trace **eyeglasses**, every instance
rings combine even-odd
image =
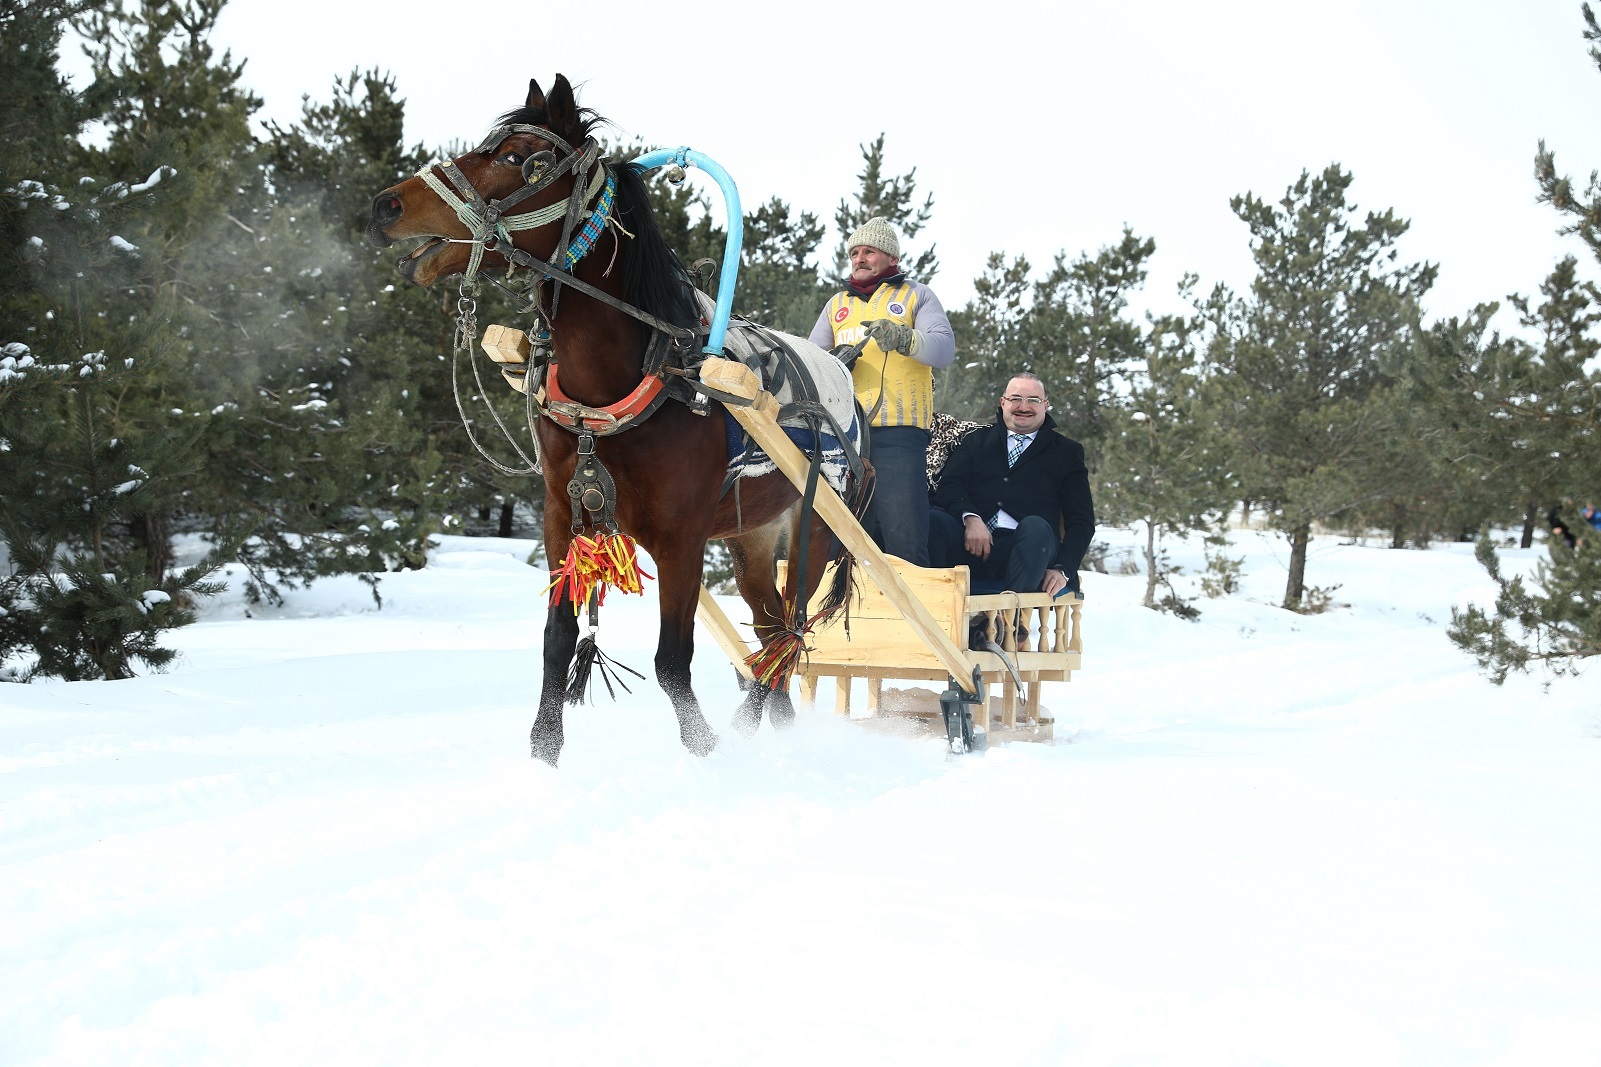
[[[1016,406],[1029,407],[1040,407],[1044,406],[1046,402],[1044,398],[1036,397],[1028,397],[1013,395],[1006,395],[1001,398],[1003,402]]]

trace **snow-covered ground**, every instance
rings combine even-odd
[[[526,741],[539,680],[544,572],[524,565],[528,542],[448,538],[426,571],[387,576],[381,612],[356,581],[328,581],[266,611],[229,592],[172,639],[184,657],[174,672],[125,682],[0,686],[0,1064],[842,1063],[847,1064],[1595,1064],[1601,1061],[1601,707],[1593,677],[1488,685],[1442,633],[1452,604],[1491,596],[1467,544],[1404,552],[1316,540],[1308,579],[1351,606],[1307,618],[1278,610],[1287,551],[1281,538],[1240,532],[1246,587],[1191,624],[1139,608],[1143,577],[1086,574],[1085,670],[1044,698],[1058,718],[1058,741],[948,762],[941,741],[873,733],[819,709],[787,733],[732,734],[733,674],[707,637],[694,664],[697,691],[724,741],[708,759],[684,753],[665,697],[652,682],[616,703],[570,711],[560,771],[529,760]],[[648,672],[656,627],[651,595],[607,606],[602,647]],[[1198,547],[1174,555],[1199,570]]]

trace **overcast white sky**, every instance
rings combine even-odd
[[[641,2],[524,4],[475,0],[336,4],[323,0],[230,0],[214,41],[247,61],[246,82],[267,101],[262,118],[293,119],[304,92],[322,100],[335,74],[373,66],[393,72],[408,103],[408,140],[434,144],[476,138],[496,114],[521,101],[530,75],[548,87],[556,71],[583,85],[579,100],[654,144],[688,144],[717,158],[736,178],[747,206],[777,195],[828,220],[860,169],[859,145],[885,131],[892,170],[916,168],[920,187],[935,194],[934,239],[944,268],[933,283],[947,306],[961,306],[990,250],[1025,254],[1040,267],[1062,248],[1072,254],[1116,241],[1125,222],[1158,242],[1148,299],[1161,308],[1185,270],[1243,289],[1251,275],[1245,228],[1228,209],[1228,197],[1247,190],[1277,198],[1300,172],[1338,161],[1357,176],[1352,195],[1362,209],[1392,207],[1414,223],[1402,252],[1442,264],[1429,311],[1449,315],[1512,291],[1531,292],[1564,252],[1589,260],[1577,238],[1556,236],[1557,213],[1536,203],[1531,161],[1542,136],[1558,151],[1558,165],[1579,176],[1601,165],[1601,132],[1594,119],[1601,79],[1586,54],[1578,0],[1295,3],[1284,0],[1033,4],[1004,0],[957,5],[690,3]]]

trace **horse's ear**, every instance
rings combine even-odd
[[[546,105],[546,97],[537,80],[531,77],[525,106],[529,111],[540,112],[544,110]]]
[[[547,122],[552,131],[572,141],[578,129],[578,111],[573,91],[570,84],[564,75],[558,73],[547,101]]]

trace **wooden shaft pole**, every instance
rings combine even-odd
[[[936,622],[863,529],[851,511],[826,482],[818,482],[814,508],[889,601],[965,692],[978,696],[966,656]],[[711,358],[701,367],[701,381],[721,396],[738,399],[724,401],[730,413],[799,490],[804,490],[810,462],[777,424],[778,402],[764,390],[753,370],[736,361]]]
[[[709,628],[717,642],[733,664],[736,670],[747,680],[754,680],[754,674],[745,661],[751,650],[730,620],[703,584],[700,589],[697,613],[699,620]]]

